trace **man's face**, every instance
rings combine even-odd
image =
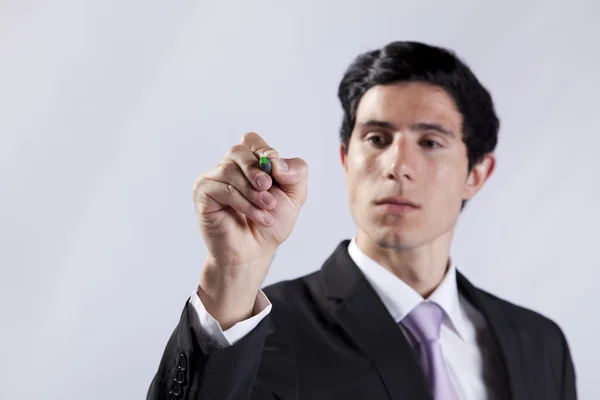
[[[412,249],[431,242],[442,235],[452,232],[459,215],[462,201],[471,198],[479,189],[492,171],[494,163],[493,156],[489,156],[468,175],[467,149],[462,140],[462,116],[451,96],[443,88],[419,82],[403,82],[389,85],[378,85],[367,91],[360,100],[347,154],[342,147],[340,153],[345,172],[350,210],[359,230],[359,237],[383,248]],[[417,207],[399,205],[405,200],[415,203]]]

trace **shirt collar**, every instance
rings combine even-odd
[[[459,302],[459,295],[456,280],[456,267],[451,259],[449,268],[443,280],[429,298],[425,299],[410,286],[365,254],[358,246],[354,237],[347,248],[350,256],[372,286],[395,321],[399,322],[418,305],[424,301],[431,301],[436,303],[445,311],[446,317],[444,323],[448,323],[461,338],[465,337],[464,317]]]

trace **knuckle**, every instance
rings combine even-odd
[[[236,166],[233,162],[227,162],[220,164],[218,170],[218,175],[222,177],[227,177],[232,175],[237,167]]]
[[[208,190],[208,181],[205,179],[199,179],[194,186],[194,187],[192,194],[193,201],[203,205],[205,202]]]
[[[226,184],[224,188],[225,194],[225,195],[229,197],[234,195],[236,191],[236,189],[233,185],[229,184]]]
[[[192,190],[192,192],[195,196],[199,191],[201,191],[206,182],[206,178],[205,176],[201,176],[197,178],[193,185]]]
[[[248,132],[244,134],[241,139],[241,144],[246,146],[250,144],[255,141],[256,141],[257,138],[261,138],[260,137],[257,133],[253,132]]]
[[[226,153],[224,158],[227,159],[227,158],[231,158],[236,154],[246,149],[246,147],[240,144],[236,144],[229,148],[229,149]]]

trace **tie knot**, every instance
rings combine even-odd
[[[401,322],[404,327],[410,332],[419,343],[422,343],[438,339],[440,334],[441,325],[443,320],[444,311],[440,306],[432,302],[422,302],[409,313]]]

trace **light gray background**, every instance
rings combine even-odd
[[[0,1],[0,219],[1,372],[0,399],[143,399],[168,338],[198,278],[206,252],[195,219],[191,190],[195,178],[220,160],[222,154],[248,130],[260,132],[284,157],[302,156],[310,166],[309,197],[291,237],[280,250],[265,284],[317,270],[339,241],[354,235],[354,224],[347,209],[345,186],[339,161],[337,135],[342,113],[335,94],[343,71],[357,54],[396,40],[417,40],[450,47],[466,60],[493,94],[502,123],[496,174],[462,215],[452,253],[462,271],[477,285],[555,319],[566,332],[575,359],[581,399],[600,399],[598,384],[598,255],[600,142],[598,114],[599,4],[593,1],[271,1],[19,1]]]

